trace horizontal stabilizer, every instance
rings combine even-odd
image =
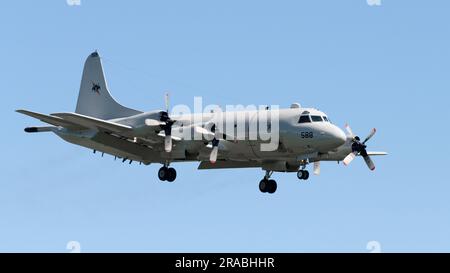
[[[96,129],[101,129],[105,131],[108,131],[116,133],[122,133],[127,132],[132,130],[132,127],[113,122],[108,121],[78,114],[74,113],[55,113],[50,115],[61,118],[66,121],[80,125],[84,127]]]
[[[84,129],[86,128],[79,125],[63,119],[59,117],[46,115],[44,114],[33,112],[26,110],[16,110],[16,112],[35,118],[44,122],[50,124],[57,126],[61,126],[66,128],[77,129]]]

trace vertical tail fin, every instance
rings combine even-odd
[[[82,78],[77,104],[75,112],[84,115],[102,119],[111,119],[125,117],[142,113],[139,111],[128,108],[123,106],[113,99],[109,91],[105,78],[100,57],[98,53],[94,51],[87,59],[85,63]]]

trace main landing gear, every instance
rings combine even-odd
[[[169,168],[169,167],[165,165],[166,166],[161,167],[158,172],[158,177],[161,181],[165,181],[172,182],[176,179],[176,174],[177,176],[176,170],[173,168]]]
[[[270,179],[270,175],[271,176],[273,172],[271,171],[266,171],[266,174],[264,178],[260,181],[259,186],[260,191],[264,193],[267,193],[274,194],[277,188],[277,184],[275,180]]]

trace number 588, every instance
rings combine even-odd
[[[301,138],[313,138],[313,132],[301,132],[300,134]]]

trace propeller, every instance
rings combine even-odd
[[[170,152],[172,151],[172,128],[173,124],[177,121],[171,119],[169,116],[169,95],[167,92],[165,95],[165,107],[166,105],[165,111],[161,111],[159,121],[154,119],[146,119],[144,123],[148,126],[160,126],[161,129],[164,130],[165,135],[164,144],[165,151],[169,153]]]
[[[348,155],[347,155],[343,161],[344,165],[348,165],[354,160],[357,155],[361,155],[363,158],[366,164],[369,168],[371,171],[375,170],[375,166],[373,162],[368,154],[366,149],[367,147],[366,143],[375,135],[376,131],[376,128],[372,129],[368,136],[367,136],[363,142],[361,142],[359,137],[354,135],[352,130],[348,124],[347,123],[345,127],[348,133],[348,136],[352,138],[352,146],[351,144],[352,152]]]
[[[197,133],[204,135],[202,136],[206,136],[209,138],[213,138],[207,146],[207,147],[212,149],[210,155],[210,162],[213,164],[217,161],[219,145],[219,140],[222,139],[226,139],[226,136],[219,132],[219,130],[216,130],[216,125],[212,124],[210,129],[208,130],[202,127],[198,126],[195,127],[196,134]]]

